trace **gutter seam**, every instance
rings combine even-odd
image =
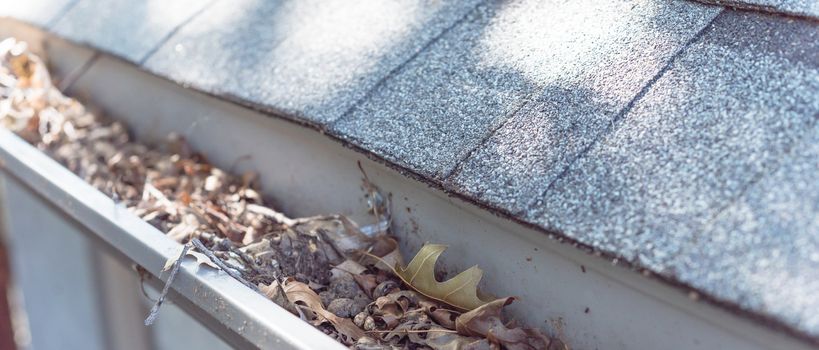
[[[64,93],[71,89],[76,81],[78,81],[93,65],[101,56],[101,53],[98,51],[94,51],[93,55],[81,65],[72,71],[57,85],[57,89]]]

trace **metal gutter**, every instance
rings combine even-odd
[[[0,168],[28,189],[61,210],[65,215],[86,228],[88,233],[101,240],[132,261],[154,274],[162,270],[163,264],[178,252],[178,244],[167,237],[162,233],[83,181],[68,170],[6,129],[0,129]],[[208,271],[200,271],[194,262],[186,260],[172,286],[177,294],[170,297],[188,313],[200,316],[199,320],[212,329],[222,329],[221,336],[229,343],[239,348],[316,349],[344,349],[344,347],[321,332],[225,274]],[[167,276],[156,276],[164,281]]]
[[[137,66],[101,54],[76,81],[72,95],[94,97],[87,100],[130,126],[137,138],[144,142],[158,141],[172,131],[183,135],[215,164],[229,169],[258,171],[266,193],[274,196],[283,211],[298,216],[332,212],[351,214],[361,210],[360,175],[356,162],[361,161],[373,181],[394,196],[394,227],[399,233],[405,256],[426,240],[452,245],[441,259],[452,271],[477,263],[486,271],[484,282],[491,292],[522,297],[522,301],[511,306],[512,314],[520,320],[560,331],[574,348],[651,349],[672,345],[681,349],[739,348],[748,349],[808,349],[810,345],[735,313],[688,296],[685,291],[583,251],[534,229],[495,215],[463,198],[451,197],[436,186],[408,179],[405,173],[358,149],[347,149],[320,132],[231,103],[183,87],[140,70]],[[97,240],[122,261],[135,262],[155,274],[176,251],[176,244],[55,162],[7,131],[0,132],[0,169],[12,179],[7,184],[50,205],[74,225],[82,226],[85,234]],[[189,313],[233,345],[242,348],[340,348],[339,344],[223,274],[198,270],[187,262],[173,286],[179,291],[172,297]],[[86,61],[67,63],[73,57],[90,57],[98,53],[48,36],[43,39],[55,66],[67,72]]]

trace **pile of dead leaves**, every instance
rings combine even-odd
[[[0,123],[51,156],[72,171],[180,243],[193,245],[196,251],[185,249],[202,263],[221,269],[346,345],[359,349],[429,348],[436,349],[566,349],[563,343],[545,336],[535,329],[522,327],[502,319],[501,312],[514,298],[489,298],[477,291],[482,272],[475,266],[443,282],[436,280],[435,262],[446,247],[426,244],[405,267],[395,239],[390,233],[389,200],[364,176],[363,186],[375,224],[361,227],[344,216],[334,215],[292,219],[275,210],[260,195],[254,173],[235,176],[210,164],[205,156],[192,150],[183,138],[172,134],[164,145],[153,147],[133,142],[124,124],[94,116],[74,99],[66,97],[52,85],[46,67],[39,58],[27,51],[24,43],[9,39],[0,43]]]

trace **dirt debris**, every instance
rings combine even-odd
[[[406,268],[395,237],[390,232],[391,212],[390,201],[361,169],[369,211],[377,224],[361,227],[344,216],[330,215],[293,219],[276,210],[261,196],[256,173],[233,175],[210,164],[206,156],[195,151],[178,135],[169,135],[164,145],[149,146],[135,142],[122,123],[90,113],[81,103],[64,95],[53,86],[43,61],[27,51],[26,44],[8,38],[0,44],[0,123],[175,240],[186,245],[180,256],[193,255],[201,265],[218,267],[340,342],[354,349],[569,349],[561,341],[544,336],[539,330],[504,321],[500,311],[515,298],[488,299],[476,289],[482,272],[474,267],[444,282],[438,282],[433,263],[443,251],[443,245],[426,245]],[[178,262],[172,261],[165,268],[178,267]]]

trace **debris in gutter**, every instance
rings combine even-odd
[[[435,262],[445,249],[442,245],[426,244],[405,267],[395,236],[390,233],[391,214],[390,201],[369,179],[363,170],[363,188],[367,195],[368,211],[375,219],[375,224],[362,227],[341,214],[292,219],[267,204],[260,193],[256,174],[249,172],[236,177],[210,164],[205,155],[195,152],[179,135],[170,135],[163,146],[153,147],[134,142],[122,123],[93,115],[79,102],[62,94],[52,83],[43,61],[27,51],[25,43],[9,39],[0,42],[0,123],[157,228],[182,245],[179,255],[164,266],[170,274],[162,293],[145,322],[147,326],[153,322],[184,256],[192,256],[202,266],[221,270],[353,349],[569,349],[559,340],[545,336],[539,330],[504,321],[501,310],[515,298],[490,298],[476,289],[483,273],[475,266],[442,283],[435,278]]]

